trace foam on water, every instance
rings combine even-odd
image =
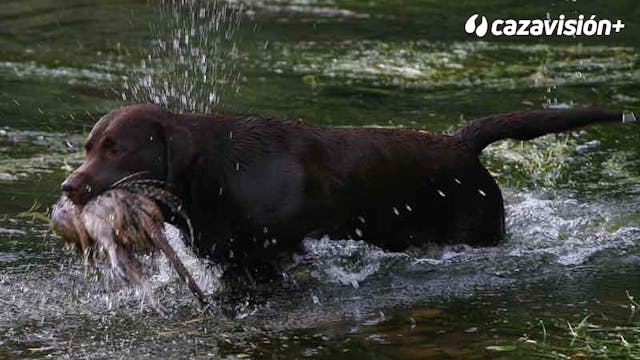
[[[232,309],[231,325],[225,325],[224,315],[216,314],[207,331],[231,334],[237,326],[249,325],[252,329],[274,329],[317,328],[319,322],[349,319],[365,322],[379,318],[379,308],[422,305],[441,298],[468,299],[483,291],[498,293],[511,286],[539,281],[553,282],[554,277],[582,267],[600,267],[640,250],[640,205],[629,201],[638,195],[637,188],[627,187],[620,197],[610,198],[600,189],[595,196],[584,196],[557,185],[567,181],[563,176],[547,175],[550,163],[565,167],[568,172],[582,166],[581,151],[591,155],[601,150],[599,145],[571,135],[554,151],[553,144],[558,140],[552,137],[524,145],[509,143],[489,150],[487,159],[492,170],[498,173],[505,197],[508,238],[497,247],[477,248],[462,245],[442,246],[434,245],[401,253],[387,252],[361,241],[331,241],[327,239],[305,239],[308,261],[300,264],[302,272],[293,271],[291,276],[310,274],[313,282],[298,276],[299,289],[280,289],[263,297],[220,293],[220,269],[200,258],[187,248],[177,229],[171,226],[165,228],[167,237],[182,261],[205,292],[211,294],[221,309]],[[164,257],[147,258],[145,269],[156,299],[169,310],[169,319],[161,319],[153,311],[141,290],[111,281],[106,263],[100,268],[106,276],[100,281],[85,272],[79,257],[60,252],[61,245],[47,238],[48,229],[29,219],[11,217],[0,222],[0,288],[0,330],[14,347],[35,347],[52,348],[51,352],[63,356],[68,339],[61,340],[59,334],[76,331],[60,330],[61,325],[80,328],[82,333],[73,339],[74,353],[88,355],[131,354],[130,343],[134,341],[133,351],[143,352],[154,343],[164,346],[183,335],[167,335],[171,331],[181,334],[190,326],[176,320],[204,317],[195,299]],[[613,172],[612,184],[634,175],[633,162],[621,155],[607,158],[605,168],[592,161],[585,165]],[[16,133],[25,143],[36,142],[45,145],[63,140],[55,136]],[[504,170],[504,164],[527,169],[526,174],[536,179],[519,185],[513,172]],[[50,154],[67,153],[63,144]],[[118,337],[127,343],[104,337]],[[571,149],[585,145],[583,150]]]

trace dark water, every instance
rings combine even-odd
[[[475,117],[506,111],[591,104],[640,112],[640,60],[638,56],[640,6],[635,1],[599,2],[592,1],[523,3],[515,1],[482,2],[295,0],[244,3],[243,20],[235,32],[239,3],[231,3],[219,19],[189,20],[200,7],[174,6],[154,2],[3,0],[0,9],[0,358],[136,358],[148,355],[157,357],[442,359],[580,357],[577,343],[572,346],[567,322],[576,325],[586,316],[602,326],[636,326],[625,291],[640,297],[640,203],[640,126],[608,125],[523,143],[501,142],[484,151],[484,161],[504,189],[509,240],[498,248],[434,247],[401,254],[386,253],[362,243],[306,240],[313,260],[290,274],[299,287],[274,285],[246,294],[217,292],[216,273],[193,258],[189,265],[219,300],[215,316],[200,312],[190,295],[161,260],[151,278],[159,300],[173,312],[166,320],[156,315],[135,290],[86,278],[78,257],[67,254],[41,221],[18,215],[37,202],[43,212],[57,198],[60,181],[80,160],[82,139],[100,115],[121,104],[164,96],[172,107],[202,109],[213,107],[220,111],[299,117],[310,123],[341,126],[382,125],[447,131]],[[626,22],[626,30],[610,37],[477,40],[464,33],[464,21],[475,12],[494,17],[539,18],[585,14]],[[211,39],[204,53],[191,52],[202,39]],[[188,43],[177,29],[196,28]],[[625,339],[638,349],[638,332]],[[164,80],[175,89],[163,89]],[[162,49],[159,40],[169,40]]]

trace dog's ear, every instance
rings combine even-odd
[[[166,177],[165,181],[171,186],[176,186],[185,181],[181,181],[188,173],[189,169],[195,158],[195,153],[192,134],[189,130],[177,124],[165,123],[161,125],[163,127],[165,147],[165,158],[166,166],[165,171]]]

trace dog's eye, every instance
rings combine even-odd
[[[117,148],[116,144],[112,139],[108,138],[104,140],[102,146],[105,151],[113,155],[117,153]]]

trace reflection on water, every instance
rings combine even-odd
[[[594,104],[639,112],[637,39],[625,35],[610,39],[611,44],[593,39],[583,45],[554,39],[543,43],[476,42],[464,37],[463,25],[468,15],[454,4],[408,1],[402,7],[392,2],[312,1],[255,1],[244,5],[245,24],[239,26],[240,3],[161,2],[158,9],[121,0],[102,4],[65,0],[66,6],[53,6],[45,1],[10,1],[0,9],[0,26],[8,35],[0,38],[0,216],[0,358],[74,357],[109,358],[152,356],[170,357],[291,358],[537,358],[539,349],[520,339],[542,340],[541,319],[549,335],[546,346],[569,346],[566,322],[578,323],[587,314],[605,314],[592,320],[605,325],[626,324],[629,311],[625,290],[638,294],[640,159],[637,146],[640,134],[636,127],[609,125],[523,143],[507,141],[490,146],[483,155],[483,161],[502,185],[506,202],[508,239],[498,247],[430,246],[401,253],[384,252],[363,242],[305,239],[306,255],[280,280],[241,292],[223,289],[219,268],[179,248],[188,268],[216,302],[207,312],[201,310],[162,257],[147,260],[155,295],[172,313],[168,319],[157,317],[138,290],[85,273],[78,256],[67,255],[42,221],[18,215],[39,201],[41,212],[58,197],[60,180],[82,160],[82,143],[93,122],[126,99],[158,101],[183,109],[253,112],[303,118],[310,123],[345,126],[378,125],[450,130],[477,116],[520,109]],[[618,2],[596,12],[601,16],[633,13],[633,2]],[[523,15],[549,12],[547,6],[530,4]],[[582,4],[564,3],[553,5],[566,12]],[[491,1],[485,6],[501,13],[503,6]],[[169,226],[170,240],[182,244]]]

